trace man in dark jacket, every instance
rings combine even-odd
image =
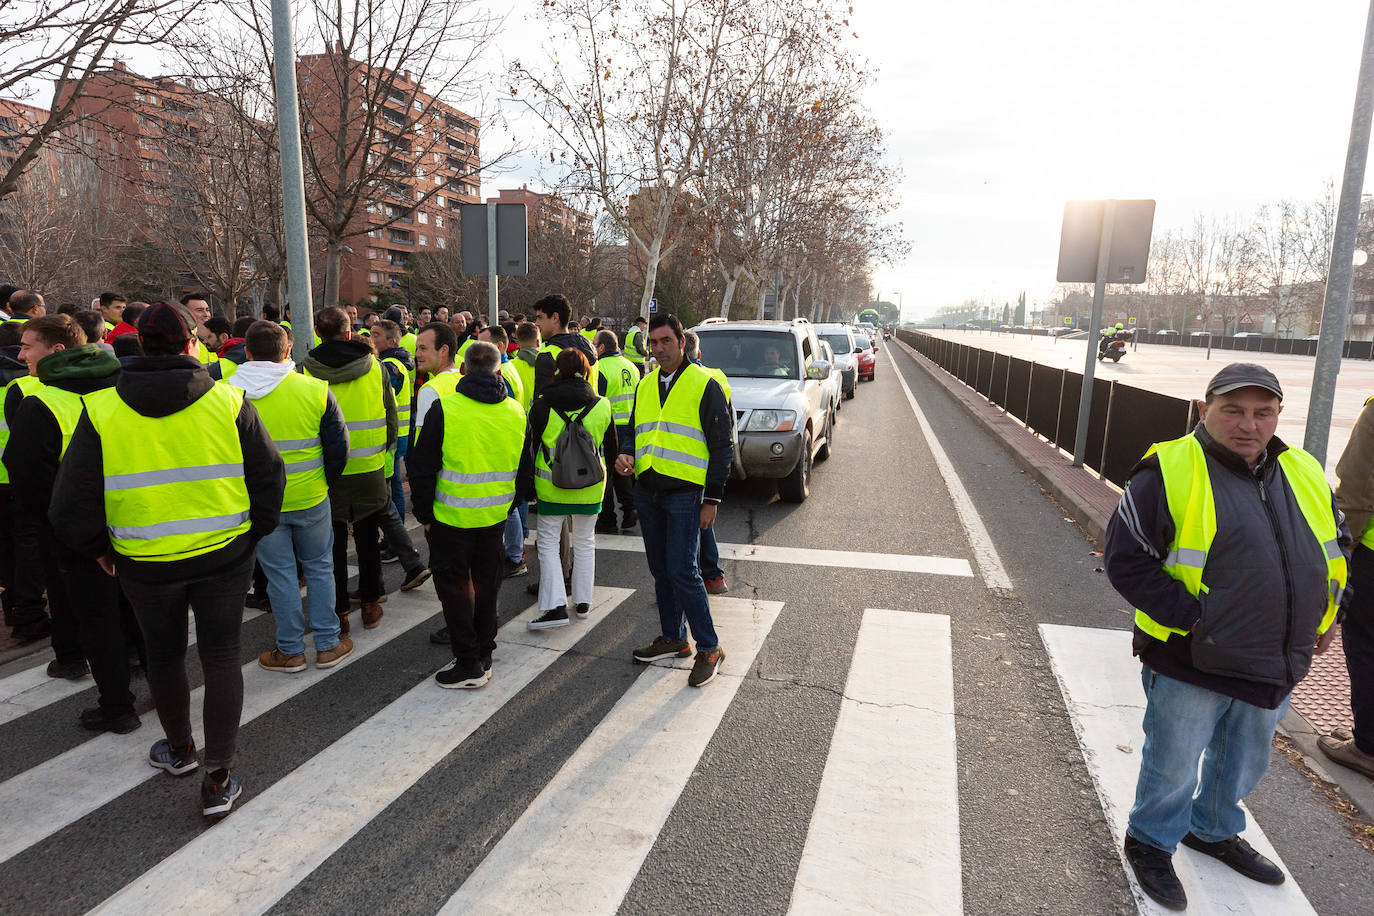
[[[20,403],[12,415],[5,459],[14,486],[17,511],[38,521],[40,555],[50,607],[56,629],[74,634],[54,643],[55,654],[67,639],[75,643],[68,659],[59,654],[53,665],[74,665],[84,670],[88,664],[98,689],[98,706],[81,711],[80,723],[89,730],[127,733],[141,726],[130,687],[129,648],[138,645],[137,625],[116,581],[102,573],[93,559],[73,553],[61,543],[46,516],[63,453],[82,411],[81,396],[112,386],[121,367],[118,360],[88,339],[70,315],[37,317],[25,324],[23,353],[44,387]]]
[[[1190,435],[1154,446],[1133,472],[1108,530],[1105,565],[1113,586],[1136,608],[1134,651],[1142,660],[1146,705],[1140,773],[1125,842],[1125,853],[1147,895],[1169,908],[1183,909],[1187,899],[1170,860],[1179,841],[1262,883],[1281,884],[1285,874],[1238,836],[1246,824],[1240,803],[1266,773],[1274,729],[1287,708],[1290,692],[1307,671],[1314,652],[1326,651],[1345,582],[1351,539],[1319,463],[1274,437],[1283,394],[1274,374],[1255,364],[1231,364],[1212,378],[1198,407],[1200,422]]]
[[[50,624],[42,608],[40,592],[36,618],[25,620],[18,613],[16,578],[20,573],[16,563],[15,521],[11,486],[6,472],[0,463],[0,567],[0,601],[3,605],[4,626],[17,628],[13,635],[22,641],[33,641],[47,636],[50,631]],[[16,380],[29,376],[29,367],[18,358],[23,324],[0,321],[0,405],[7,405],[11,387]],[[2,453],[9,435],[7,428],[0,430],[0,451]],[[7,287],[0,287],[0,297],[8,299]]]
[[[534,366],[534,385],[533,396],[537,397],[554,376],[554,361],[559,351],[568,347],[580,349],[587,357],[588,363],[594,365],[598,355],[589,340],[578,332],[569,329],[571,309],[569,301],[561,293],[542,297],[535,304],[535,324],[544,343],[540,350]]]
[[[252,405],[233,389],[213,382],[199,362],[195,319],[184,306],[159,302],[142,313],[138,327],[145,355],[126,364],[114,388],[89,395],[57,477],[49,519],[69,547],[121,579],[147,643],[147,678],[166,737],[152,745],[149,764],[180,777],[199,767],[191,727],[189,687],[184,663],[188,605],[195,617],[204,681],[205,778],[201,787],[201,813],[210,817],[228,814],[242,789],[231,771],[243,700],[240,643],[242,600],[251,576],[255,543],[277,527],[285,484],[284,464]]]

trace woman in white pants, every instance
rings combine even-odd
[[[555,375],[531,406],[518,483],[519,494],[536,502],[536,542],[540,564],[539,616],[527,625],[532,631],[565,626],[570,623],[559,552],[560,531],[565,520],[569,525],[573,564],[571,587],[574,612],[579,619],[588,617],[592,600],[595,568],[595,528],[605,487],[604,456],[618,454],[618,443],[610,403],[589,385],[590,365],[581,350],[567,348],[555,355]],[[600,470],[587,476],[596,478],[583,487],[555,486],[554,457],[559,437],[569,425],[580,423],[597,447]],[[580,462],[590,472],[592,461]]]

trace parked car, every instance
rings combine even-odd
[[[861,379],[866,378],[871,381],[875,379],[875,373],[877,350],[876,346],[866,334],[857,331],[854,335],[855,341],[855,348],[854,352],[857,358],[857,378]]]
[[[1190,333],[1189,337],[1200,337],[1211,336],[1211,332],[1205,331],[1195,331]]]
[[[834,353],[834,359],[832,370],[841,376],[843,398],[854,398],[857,383],[858,367],[855,338],[849,326],[837,323],[815,324],[815,331],[822,340],[830,345]]]
[[[828,382],[833,365],[825,360],[820,340],[809,320],[799,318],[788,321],[730,321],[695,327],[703,364],[722,370],[730,381],[738,442],[733,469],[735,476],[776,478],[781,499],[799,504],[809,496],[813,463],[829,458],[835,418]]]
[[[1232,336],[1239,338],[1262,338],[1264,335],[1260,332],[1239,332]]]
[[[1162,329],[1155,332],[1155,336],[1179,336],[1179,332],[1174,329]]]
[[[843,375],[833,369],[838,355],[834,351],[828,340],[822,338],[820,342],[822,357],[832,365],[832,369],[825,382],[831,390],[831,406],[832,414],[837,415],[842,408],[843,394]]]

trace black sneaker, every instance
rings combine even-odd
[[[47,675],[52,678],[71,680],[76,680],[89,675],[89,667],[84,659],[77,660],[64,662],[56,660],[49,663],[46,670]]]
[[[249,593],[245,598],[244,604],[246,608],[270,612],[271,608],[270,599],[268,595],[264,594]]]
[[[547,611],[537,618],[527,623],[528,629],[535,631],[566,626],[570,624],[566,606],[560,606],[554,609]]]
[[[635,662],[647,663],[659,660],[673,658],[685,658],[691,656],[691,649],[686,640],[668,640],[659,635],[651,644],[633,651],[633,658]]]
[[[242,786],[239,779],[226,771],[219,771],[221,775],[219,779],[210,779],[214,774],[208,774],[201,786],[202,815],[208,817],[223,817],[229,813],[234,803],[242,795]]]
[[[49,637],[52,631],[50,619],[45,616],[38,620],[13,626],[12,637],[21,644],[38,641]]]
[[[595,526],[595,533],[602,534],[618,534],[619,530],[613,518],[606,520],[598,520]]]
[[[380,553],[381,562],[385,564],[393,564],[399,561],[399,557],[392,548],[386,547],[381,550]]]
[[[724,652],[718,646],[707,650],[699,650],[689,677],[689,686],[696,687],[704,687],[716,678],[719,671],[719,667],[725,656]]]
[[[399,588],[403,591],[409,591],[417,588],[429,579],[432,574],[430,569],[425,567],[405,572],[405,580]]]
[[[478,689],[490,681],[490,671],[479,661],[460,662],[456,659],[435,674],[434,679],[438,686],[448,689]]]
[[[480,659],[482,667],[486,671],[491,672],[493,665],[493,659],[491,654],[485,654]]]
[[[1284,883],[1285,875],[1277,865],[1255,850],[1244,839],[1237,835],[1222,841],[1210,843],[1202,840],[1190,832],[1181,840],[1184,846],[1214,858],[1246,877],[1265,884],[1276,885]]]
[[[163,738],[158,740],[151,748],[149,754],[149,761],[151,766],[165,770],[175,776],[183,776],[196,769],[199,765],[194,744],[182,749],[172,749],[167,739]]]
[[[451,641],[448,628],[446,626],[430,634],[429,640],[432,644],[441,645],[451,645]]]
[[[120,713],[109,714],[104,707],[96,707],[80,711],[79,717],[80,726],[88,730],[98,732],[108,731],[118,734],[127,734],[141,727],[141,718],[131,710]]]
[[[628,530],[634,528],[638,522],[637,512],[631,511],[624,514],[621,524],[621,530]]]
[[[1167,908],[1175,910],[1184,910],[1187,906],[1186,894],[1172,866],[1172,856],[1165,851],[1141,842],[1127,833],[1124,843],[1124,853],[1143,891],[1153,900]]]
[[[504,578],[514,578],[524,576],[528,574],[528,566],[523,562],[513,562],[508,559],[504,562],[503,572]]]
[[[590,614],[590,605],[587,603],[578,603],[575,607],[575,614],[578,619],[586,619]]]

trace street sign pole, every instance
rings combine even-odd
[[[304,364],[313,336],[313,303],[307,238],[297,86],[289,0],[272,0],[271,7],[273,30],[273,62],[279,142],[287,268],[287,299],[294,340],[292,355],[297,365]]]
[[[493,204],[488,204],[486,208],[487,236],[488,296],[488,320],[496,324],[499,313],[498,304],[499,295],[498,290],[497,231],[497,207]]]
[[[1372,1],[1368,12],[1345,167],[1332,241],[1322,317],[1303,447],[1325,466],[1336,383],[1341,361],[1353,276],[1353,262],[1364,178],[1370,143],[1371,119],[1374,114],[1374,5]]]
[[[1109,199],[1104,201],[1096,276],[1086,352],[1082,388],[1080,395],[1078,417],[1072,466],[1082,467],[1085,457],[1098,342],[1106,284],[1108,275],[1116,202]]]

